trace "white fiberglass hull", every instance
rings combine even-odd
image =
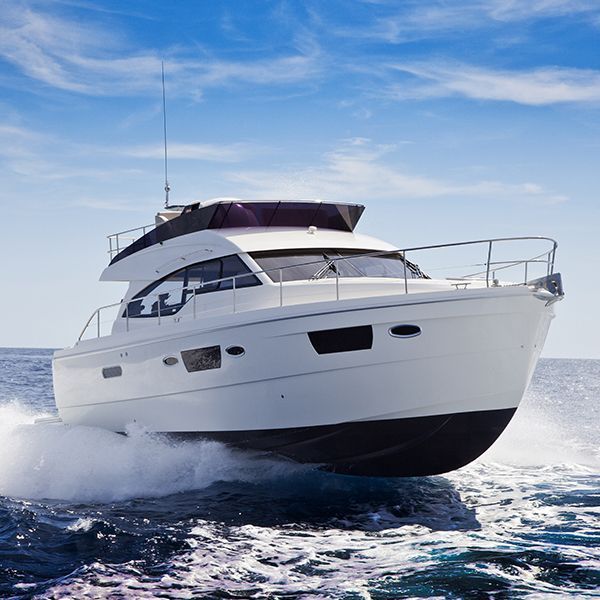
[[[241,313],[217,318],[161,326],[88,341],[56,354],[54,362],[55,397],[60,416],[65,423],[97,426],[121,432],[134,422],[152,431],[206,436],[243,446],[272,450],[296,459],[323,463],[338,471],[368,474],[406,475],[445,471],[469,462],[491,445],[510,419],[524,394],[544,342],[554,310],[526,286],[391,296],[309,304]],[[367,327],[372,326],[371,348],[318,354],[307,332]],[[220,367],[188,373],[180,352],[188,349],[221,348]],[[400,338],[391,336],[389,330],[400,323],[420,327],[420,336]],[[103,368],[119,367],[120,376],[103,378]],[[233,346],[244,348],[244,355],[231,356],[224,350]],[[409,464],[417,447],[421,465]],[[177,364],[165,365],[166,357],[176,357]]]

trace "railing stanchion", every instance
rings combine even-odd
[[[488,253],[486,267],[486,287],[489,287],[489,282],[490,268],[492,249],[493,241],[491,240],[490,239],[488,249]]]
[[[129,302],[127,302],[126,307],[126,330],[128,333],[129,329]]]
[[[232,279],[233,299],[233,313],[236,313],[236,277],[233,277]]]
[[[158,320],[157,324],[160,325],[161,323],[161,301],[160,294],[157,298],[157,304]]]
[[[336,276],[336,301],[339,301],[340,298],[339,293],[339,269],[337,265],[336,266],[336,272],[335,270]]]
[[[403,261],[404,277],[404,286],[405,294],[408,294],[407,268],[406,253],[407,252],[402,253],[403,257]]]
[[[524,281],[525,285],[527,283],[528,275],[528,261],[525,261],[524,276]]]
[[[193,318],[196,319],[197,312],[196,303],[196,296],[197,298],[196,288],[192,288],[193,298]]]
[[[101,337],[100,332],[101,334],[101,330],[100,315],[101,309],[98,309],[97,314],[97,336],[98,338]]]
[[[279,293],[280,307],[283,307],[283,289],[282,285],[283,281],[283,275],[282,268],[280,268],[279,271]]]

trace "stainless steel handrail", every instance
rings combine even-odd
[[[400,255],[404,266],[404,274],[403,283],[404,293],[408,294],[408,279],[415,279],[408,276],[409,265],[406,253],[481,244],[487,244],[487,261],[480,265],[487,267],[483,271],[451,279],[471,279],[479,275],[485,275],[486,287],[490,287],[490,274],[495,282],[495,272],[500,270],[517,266],[521,264],[525,265],[525,277],[522,285],[527,284],[528,265],[532,263],[547,263],[547,275],[553,274],[556,251],[558,244],[554,239],[542,236],[522,236],[487,239],[450,243],[371,252],[329,259],[335,264],[340,261],[356,258],[391,255]],[[276,267],[203,282],[199,285],[179,288],[173,288],[183,292],[192,292],[193,304],[193,315],[196,319],[196,290],[202,289],[204,286],[217,284],[226,281],[232,281],[232,302],[233,312],[237,312],[236,290],[240,289],[236,282],[240,279],[275,272],[279,272],[279,306],[283,308],[283,271],[300,266],[317,265],[324,261],[317,260],[298,263],[284,267]],[[547,241],[553,245],[548,251],[527,259],[504,261],[491,261],[493,246],[494,242]],[[125,306],[126,330],[129,331],[129,305],[135,302],[139,302],[142,298],[132,298],[126,301],[121,301],[100,307],[94,311],[86,323],[78,339],[80,342],[95,318],[97,326],[97,337],[101,337],[101,311],[117,307]],[[335,297],[338,302],[340,298],[339,269],[335,270]],[[160,292],[143,297],[148,299],[157,298],[165,292]],[[158,324],[161,324],[160,300],[157,305],[158,315]],[[309,284],[323,280],[319,279],[308,279]],[[135,230],[129,230],[119,233],[127,233]],[[187,304],[190,298],[181,304]],[[540,260],[545,256],[547,260]],[[123,313],[119,308],[119,314]]]
[[[493,261],[489,263],[490,267],[494,265],[504,265],[493,269],[493,272],[513,267],[525,263],[535,263],[539,262],[548,264],[550,254],[554,250],[550,250],[528,259],[508,261]],[[485,271],[480,271],[463,276],[464,279],[476,277],[487,272]],[[538,260],[545,256],[547,256],[547,260]],[[487,270],[487,266],[485,263],[481,265],[472,265],[475,266],[486,266]]]
[[[111,259],[122,250],[128,246],[140,237],[142,237],[150,230],[155,229],[156,224],[152,223],[152,224],[145,225],[121,231],[107,236],[109,243],[109,248],[108,252]],[[136,236],[132,237],[123,235],[129,233],[138,232],[138,230],[142,232],[141,236]],[[124,245],[120,245],[120,240],[129,240],[129,243]]]

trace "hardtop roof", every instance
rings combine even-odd
[[[111,265],[139,251],[172,238],[207,229],[221,229],[240,228],[245,229],[274,227],[306,228],[313,226],[318,228],[352,232],[366,207],[358,204],[324,202],[317,200],[255,200],[215,199],[215,201],[199,202],[185,206],[179,215],[157,226],[125,248],[112,258]]]

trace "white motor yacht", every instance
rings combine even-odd
[[[125,433],[131,424],[182,438],[205,438],[244,448],[267,451],[338,473],[380,476],[416,476],[443,473],[468,464],[488,449],[509,423],[527,388],[552,320],[555,302],[564,296],[560,275],[553,272],[557,243],[548,238],[506,238],[402,249],[354,231],[364,209],[362,205],[311,201],[267,201],[218,199],[159,211],[154,225],[109,236],[111,259],[100,280],[128,282],[127,292],[120,302],[95,310],[75,346],[55,352],[53,367],[55,397],[60,419],[67,424],[94,426]],[[428,268],[434,253],[443,258],[455,250],[482,254],[474,273],[434,277]],[[501,260],[504,248],[531,245],[531,254]],[[507,270],[518,270],[519,277],[505,282]]]

